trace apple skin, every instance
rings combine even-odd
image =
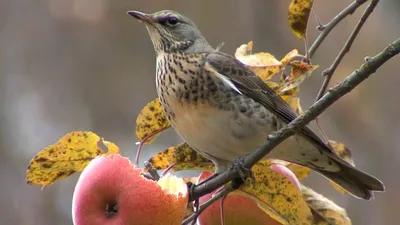
[[[256,225],[280,225],[280,223],[273,219],[271,217],[258,207],[256,203],[252,200],[242,195],[233,192],[226,197],[224,201],[224,216],[226,225],[249,225],[247,224]],[[211,205],[199,216],[198,221],[199,225],[220,225],[221,223],[220,215],[221,209],[220,211],[221,200],[218,200]],[[203,171],[198,178],[197,184],[198,183],[206,179],[212,175],[212,172],[207,171]],[[213,192],[200,198],[199,203],[201,204],[211,198],[214,192]]]
[[[146,225],[173,225],[180,224],[183,219],[187,203],[187,188],[183,180],[180,184],[185,185],[181,187],[184,190],[182,194],[169,193],[167,189],[163,188],[156,182],[145,178],[141,175],[142,171],[140,168],[136,168],[130,163],[129,159],[117,154],[97,157],[91,161],[81,174],[74,192],[72,204],[72,209],[73,223],[76,225],[131,225],[135,224]]]

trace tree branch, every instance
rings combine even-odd
[[[293,134],[297,130],[304,126],[321,114],[325,110],[336,101],[349,92],[375,72],[380,67],[387,61],[396,55],[400,53],[400,38],[387,47],[381,52],[373,57],[368,57],[366,62],[337,85],[331,89],[320,99],[316,102],[307,110],[305,112],[279,131],[269,136],[262,147],[248,155],[244,159],[244,166],[250,168],[257,162],[270,152],[271,150]],[[189,201],[192,201],[208,193],[209,193],[240,175],[238,170],[233,169],[224,172],[213,179],[198,186],[194,186],[190,192]]]
[[[198,211],[192,214],[188,217],[182,222],[182,225],[186,225],[190,223],[189,222],[194,220],[208,207],[217,200],[226,196],[230,193],[234,191],[234,189],[230,186],[226,186],[228,187],[225,187],[220,191],[215,194],[208,200],[200,206]]]
[[[319,100],[323,96],[327,89],[333,75],[336,69],[345,55],[347,53],[348,53],[356,37],[364,24],[380,0],[373,0],[364,12],[359,21],[341,50],[330,67],[324,70],[322,74],[325,78],[317,95],[315,101]],[[365,0],[359,1],[356,0],[343,11],[343,17],[352,13],[362,4],[366,2]],[[317,117],[315,120],[316,124],[324,138],[327,143],[329,139],[320,125]],[[327,25],[335,25],[338,23],[332,23],[333,20],[334,22],[336,17]],[[315,43],[318,43],[319,38],[316,39]],[[313,45],[317,47],[320,45]]]
[[[322,30],[321,32],[312,45],[308,51],[308,54],[309,58],[313,58],[312,57],[320,45],[322,43],[333,28],[346,17],[354,13],[356,9],[366,2],[368,0],[356,0],[348,6],[343,10],[328,23],[320,28],[318,29]]]
[[[399,53],[400,49],[400,39],[398,39],[377,55],[367,60],[360,68],[351,74],[339,84],[333,88],[322,98],[336,69],[346,54],[350,49],[356,37],[364,24],[380,0],[373,0],[364,12],[348,39],[330,67],[323,71],[325,78],[315,102],[308,110],[285,127],[273,134],[269,136],[267,140],[261,148],[245,157],[244,158],[244,166],[250,168],[284,140],[292,135],[299,129],[318,117],[319,115],[337,100],[349,92],[378,69],[382,65],[388,60]],[[322,27],[321,32],[308,51],[308,56],[311,58],[333,28],[346,17],[352,14],[356,9],[368,0],[356,0],[347,7],[328,23]],[[198,186],[194,186],[190,193],[189,200],[190,202],[220,187],[235,178],[239,176],[239,171],[233,170],[229,170],[206,182]],[[225,196],[234,190],[231,186],[227,186],[206,202],[200,206],[199,211],[193,214],[184,220],[182,224],[187,224],[191,221],[195,221],[200,214],[212,203]]]
[[[346,54],[347,53],[349,52],[352,45],[355,39],[359,33],[362,27],[365,23],[368,18],[375,8],[379,1],[380,0],[373,0],[370,4],[366,9],[361,17],[359,21],[354,29],[343,47],[335,59],[331,66],[323,71],[322,73],[325,78],[321,87],[318,94],[317,93],[316,101],[320,99],[326,91],[326,90],[333,75],[338,66]]]

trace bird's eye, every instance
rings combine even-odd
[[[168,17],[165,22],[167,26],[168,25],[171,26],[175,26],[179,24],[180,23],[178,19],[179,18],[173,17]]]

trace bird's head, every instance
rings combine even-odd
[[[152,14],[148,14],[136,11],[129,11],[128,14],[145,24],[150,36],[157,54],[164,52],[197,52],[212,51],[213,49],[204,38],[196,26],[190,19],[176,12],[169,10],[163,10]]]

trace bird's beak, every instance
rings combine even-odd
[[[146,24],[150,24],[154,23],[154,21],[149,14],[147,14],[137,11],[128,11],[127,13],[132,16],[136,19]]]

